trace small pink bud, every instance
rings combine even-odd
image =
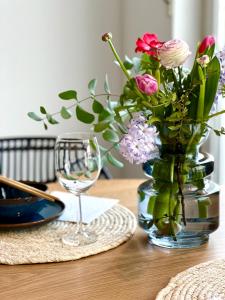
[[[210,60],[208,55],[204,55],[200,57],[195,60],[203,67],[206,67],[210,61]]]
[[[139,90],[147,95],[151,95],[157,92],[158,88],[158,84],[156,79],[152,76],[148,74],[143,74],[145,75],[137,75],[135,78],[136,83]]]

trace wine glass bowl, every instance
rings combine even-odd
[[[92,231],[86,229],[83,223],[81,199],[81,194],[87,191],[95,182],[100,174],[101,166],[100,153],[97,138],[89,133],[80,133],[76,132],[74,133],[68,133],[60,135],[57,139],[55,149],[55,155],[56,175],[61,185],[68,191],[77,196],[79,203],[79,218],[77,230],[76,232],[71,233],[63,238],[63,242],[70,245],[86,245],[95,242],[97,238],[96,234]]]

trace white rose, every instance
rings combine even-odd
[[[175,39],[164,43],[162,47],[157,51],[159,51],[160,63],[165,67],[169,69],[172,68],[177,67],[183,64],[189,56],[192,53],[189,51],[189,47],[188,44],[184,41],[176,39]]]

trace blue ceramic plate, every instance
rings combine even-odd
[[[20,228],[29,227],[46,223],[55,219],[61,215],[65,207],[61,201],[52,201],[45,199],[35,197],[29,194],[5,185],[0,185],[0,228],[11,228]],[[28,183],[37,188],[39,187],[37,183]],[[45,188],[40,186],[40,190]]]

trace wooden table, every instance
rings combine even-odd
[[[111,300],[115,299],[122,300],[148,300],[155,299],[157,292],[167,284],[170,278],[187,268],[202,262],[217,258],[225,257],[225,225],[222,221],[220,227],[215,233],[211,235],[209,243],[204,245],[197,249],[191,250],[171,250],[158,247],[148,244],[146,235],[142,230],[138,228],[133,238],[124,244],[112,250],[90,257],[74,261],[59,263],[28,265],[9,266],[5,265],[0,265],[0,300],[39,300],[44,299],[75,300]],[[115,198],[119,198],[123,204],[136,213],[137,200],[136,197],[136,189],[141,180],[101,180],[90,190],[90,194]],[[50,189],[59,189],[59,186],[51,185]],[[224,210],[221,213],[224,220]]]

